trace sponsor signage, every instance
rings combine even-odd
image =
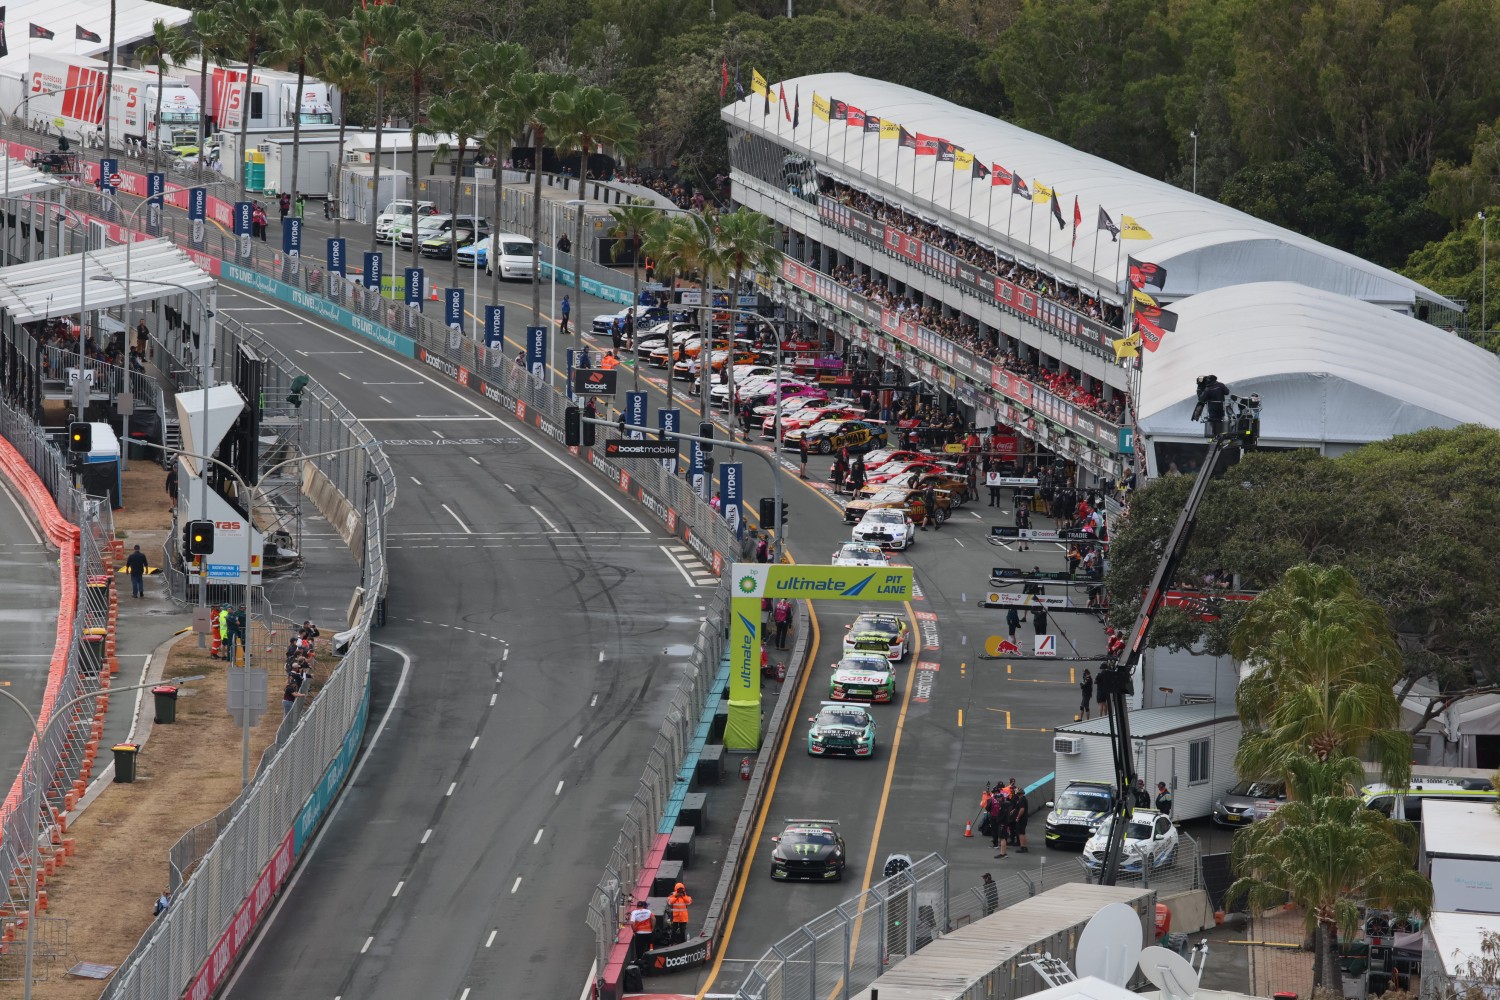
[[[706,465],[706,457],[698,441],[689,441],[689,461],[688,480],[693,491],[702,499],[707,500],[709,488],[708,479],[705,471]]]
[[[378,252],[366,252],[363,258],[364,262],[363,275],[365,289],[381,292],[383,273],[383,255]]]
[[[347,239],[341,238],[327,238],[327,268],[330,273],[345,276],[347,272]]]
[[[296,276],[299,272],[302,238],[302,220],[294,216],[288,216],[283,222],[283,229],[282,240],[288,274]]]
[[[655,459],[676,458],[676,443],[670,442],[629,439],[606,439],[604,453],[607,458],[648,458]]]
[[[575,396],[615,396],[617,389],[617,370],[586,369],[574,369],[571,373],[570,383]]]
[[[547,355],[548,341],[546,328],[539,326],[527,326],[525,336],[526,364],[528,372],[536,379],[541,380],[546,378]],[[487,337],[493,336],[503,341],[503,307],[488,307],[500,310],[498,322],[499,330],[496,322],[493,318],[486,324],[491,333]]]
[[[1009,540],[1044,541],[1070,541],[1080,543],[1104,543],[1096,536],[1080,529],[1042,529],[1018,528],[1010,526],[997,525],[991,527],[990,534],[994,537]]]
[[[421,312],[423,308],[424,274],[423,268],[404,268],[404,300],[406,305],[415,308]]]
[[[1008,477],[994,472],[986,473],[986,486],[1013,487],[1036,487],[1040,484],[1036,477]]]
[[[148,233],[153,237],[159,237],[161,233],[161,214],[165,189],[165,174],[158,172],[151,172],[146,175],[148,203],[146,214],[146,225]]]
[[[251,258],[251,244],[253,233],[253,224],[252,220],[253,206],[250,202],[236,202],[233,206],[233,231],[236,237],[238,259],[242,262],[248,262]]]
[[[1068,597],[1061,595],[1016,594],[1001,592],[988,592],[979,605],[986,608],[1000,607],[1041,607],[1051,609],[1070,608],[1074,606]]]
[[[623,416],[626,424],[633,428],[642,428],[629,430],[628,437],[634,439],[642,439],[645,435],[643,430],[647,424],[647,393],[643,391],[627,391],[624,395],[625,401]]]
[[[191,232],[190,237],[193,248],[200,251],[204,248],[208,198],[205,188],[193,188],[188,191],[188,213],[191,226]]]
[[[115,187],[122,181],[118,171],[118,159],[106,158],[100,160],[98,180],[100,191],[106,195],[114,193]]]
[[[444,322],[450,329],[462,331],[464,326],[465,304],[465,293],[463,288],[446,288],[444,292]]]
[[[681,427],[681,410],[677,408],[665,409],[658,409],[658,421],[660,433],[663,440],[672,440],[671,435]],[[662,461],[663,468],[670,473],[676,473],[677,455],[675,448],[673,454]]]
[[[720,476],[720,511],[737,537],[743,537],[743,465],[739,463],[724,463],[719,466]]]

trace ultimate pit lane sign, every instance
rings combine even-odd
[[[676,458],[678,451],[678,446],[675,442],[626,439],[606,439],[605,444],[605,456],[611,458],[637,458],[660,459]]]

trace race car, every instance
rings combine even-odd
[[[852,540],[857,543],[871,544],[890,549],[905,550],[914,542],[915,526],[910,518],[904,511],[893,508],[876,508],[866,512],[852,530]]]
[[[886,656],[893,662],[905,658],[908,646],[908,625],[904,617],[888,613],[868,612],[862,614],[847,627],[843,643],[843,648],[846,656],[859,651],[862,643],[870,645],[880,643]]]
[[[932,461],[932,456],[924,452],[892,448],[875,449],[865,455],[865,463],[867,470],[871,471],[880,468],[890,462]]]
[[[1168,816],[1153,809],[1135,808],[1127,822],[1126,833],[1120,860],[1120,871],[1137,874],[1148,868],[1154,870],[1168,866],[1175,860],[1179,844],[1178,832]],[[1117,815],[1105,818],[1083,849],[1083,861],[1091,872],[1098,872],[1102,867],[1112,825],[1120,820]]]
[[[818,715],[808,720],[811,724],[807,737],[807,753],[812,756],[849,755],[859,757],[868,757],[874,754],[876,727],[872,714],[863,706],[823,701]]]
[[[893,460],[885,463],[875,469],[870,469],[868,461],[866,465],[867,473],[865,482],[867,486],[876,485],[887,482],[899,476],[911,473],[927,473],[947,470],[943,467],[929,461],[921,460]]]
[[[839,401],[832,406],[813,408],[804,408],[782,417],[783,440],[785,444],[785,436],[793,431],[801,432],[821,422],[831,420],[837,421],[858,419],[862,412]],[[768,435],[772,432],[767,430]]]
[[[838,831],[838,821],[817,819],[788,819],[780,835],[772,836],[771,877],[776,880],[807,879],[819,881],[836,881],[842,879],[846,861],[844,840]]]
[[[895,676],[892,661],[885,652],[889,644],[889,636],[860,638],[855,644],[855,651],[849,652],[849,641],[846,636],[846,655],[834,665],[830,681],[830,698],[840,702],[852,700],[890,703],[895,699]],[[876,647],[868,650],[862,647]]]
[[[837,566],[868,566],[889,567],[889,560],[879,546],[862,542],[852,541],[843,544],[832,556],[831,563]]]
[[[922,491],[887,486],[870,496],[858,496],[845,505],[844,518],[847,524],[857,522],[870,510],[882,508],[895,508],[904,510],[914,523],[920,524],[925,521],[926,507]],[[936,515],[939,521],[946,521],[950,514],[952,503],[951,498],[946,491],[938,490],[936,496],[938,509]]]
[[[860,492],[863,497],[889,489],[921,491],[930,486],[946,495],[950,506],[962,506],[969,494],[967,478],[963,475],[939,466],[932,466],[933,471],[924,471],[924,467],[915,467],[877,483],[872,483],[868,480]]]
[[[886,444],[887,432],[883,425],[860,419],[839,420],[825,419],[803,430],[789,431],[783,435],[783,447],[799,448],[801,441],[806,440],[810,451],[826,454],[845,448],[854,453],[860,453]]]
[[[1114,787],[1108,783],[1097,781],[1071,781],[1056,801],[1047,803],[1049,810],[1045,822],[1045,841],[1048,847],[1062,847],[1081,848],[1088,842],[1104,820],[1113,811]]]

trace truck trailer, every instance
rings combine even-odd
[[[256,67],[246,96],[246,66],[241,63],[220,66],[210,63],[207,79],[208,94],[198,96],[214,129],[220,131],[237,131],[241,125],[241,110],[248,105],[250,129],[291,128],[299,115],[302,125],[330,125],[337,121],[338,92],[327,83],[310,76],[304,80],[300,100],[297,93],[297,75],[269,68]],[[180,77],[196,94],[202,84],[201,65],[191,60],[179,69]]]
[[[200,108],[196,95],[183,82],[147,71],[115,67],[109,101],[104,100],[109,68],[103,61],[83,56],[34,55],[28,60],[26,118],[46,130],[93,147],[102,145],[103,119],[108,110],[112,142],[123,146],[134,142],[144,148],[154,147],[160,133],[166,149],[196,141]],[[156,123],[158,92],[161,98],[161,123]]]

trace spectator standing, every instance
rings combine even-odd
[[[289,676],[283,694],[282,704],[284,717],[291,711],[297,698],[302,696],[299,690],[301,682],[294,676]]]
[[[998,480],[999,474],[998,470],[992,467],[986,474],[989,494],[989,502],[988,506],[998,508],[1001,506],[1001,486],[994,480]]]
[[[563,335],[568,335],[570,331],[571,305],[569,296],[565,293],[560,306],[560,330]]]
[[[1079,711],[1081,720],[1088,720],[1091,716],[1092,701],[1094,684],[1093,678],[1090,670],[1085,669],[1082,680],[1080,681],[1081,699]]]
[[[805,431],[803,435],[799,440],[800,477],[806,480],[807,466],[809,455],[809,450]]]
[[[1012,832],[1018,842],[1017,853],[1029,853],[1026,830],[1026,826],[1029,813],[1029,803],[1024,790],[1016,787],[1011,798],[1013,811]]]
[[[278,205],[280,218],[284,221],[287,216],[291,213],[292,207],[291,194],[284,192],[279,196]]]
[[[306,203],[305,196],[299,193],[296,197],[295,202],[295,217],[300,220],[305,218],[305,205]]]
[[[1019,627],[1024,621],[1023,613],[1017,607],[1012,607],[1007,610],[1007,617],[1006,619],[1009,638],[1012,643],[1016,643],[1016,637]]]
[[[1135,806],[1142,808],[1151,808],[1151,796],[1145,785],[1144,778],[1137,777],[1133,792],[1134,802]]]
[[[132,590],[132,597],[139,598],[144,596],[143,582],[145,573],[148,567],[148,562],[139,545],[135,545],[132,552],[126,559],[126,566],[130,575]]]
[[[231,662],[237,662],[235,644],[237,643],[241,648],[245,648],[246,624],[246,614],[245,607],[242,603],[228,618],[229,634],[228,657]]]
[[[172,504],[175,506],[178,498],[178,470],[176,460],[174,459],[165,479],[164,488]]]
[[[985,872],[982,877],[982,891],[984,902],[984,914],[989,915],[995,913],[998,909],[998,889],[990,872]]]
[[[1032,620],[1034,627],[1035,635],[1039,637],[1047,634],[1047,613],[1043,607],[1038,606],[1032,610]]]
[[[1155,800],[1155,807],[1157,811],[1171,818],[1173,805],[1173,795],[1164,782],[1157,782],[1157,794]]]
[[[773,612],[773,619],[775,626],[775,644],[778,649],[785,649],[787,634],[791,618],[792,608],[789,599],[783,598],[776,602]]]

